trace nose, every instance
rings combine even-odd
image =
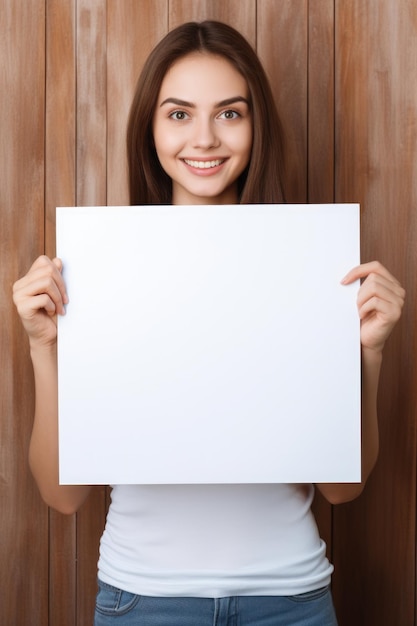
[[[206,149],[219,146],[220,142],[216,132],[214,119],[204,116],[195,119],[194,127],[193,142],[193,147]]]

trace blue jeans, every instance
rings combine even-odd
[[[100,581],[97,597],[94,626],[307,626],[337,626],[330,589],[326,587],[318,590],[294,596],[239,596],[214,599],[208,598],[159,597],[141,596],[126,592]]]

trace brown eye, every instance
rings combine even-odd
[[[240,114],[233,110],[226,110],[221,113],[219,117],[223,118],[227,120],[233,120],[238,118]]]
[[[180,121],[186,120],[188,116],[187,115],[184,111],[179,110],[171,113],[169,117],[175,120]]]

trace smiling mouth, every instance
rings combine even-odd
[[[185,163],[191,167],[199,169],[208,169],[212,168],[217,167],[223,163],[224,163],[226,159],[220,159],[205,161],[192,160],[188,159],[183,159]]]

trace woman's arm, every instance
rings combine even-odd
[[[330,503],[336,504],[352,500],[361,494],[378,457],[379,443],[377,409],[377,400],[378,384],[382,358],[383,347],[393,328],[400,317],[406,293],[397,280],[379,263],[375,261],[356,267],[347,274],[342,283],[349,284],[359,279],[364,279],[358,293],[358,310],[361,322],[362,370],[362,478],[360,483],[321,483],[316,486]]]
[[[43,256],[38,258],[24,277],[16,282],[13,288],[13,298],[29,338],[31,358],[33,364],[35,384],[35,414],[29,452],[29,463],[43,499],[50,506],[63,513],[72,514],[82,505],[90,490],[91,486],[81,486],[59,485],[58,442],[58,389],[57,366],[57,329],[56,318],[57,314],[65,314],[65,306],[68,302],[65,286],[61,273],[62,265],[59,259],[51,260]]]

